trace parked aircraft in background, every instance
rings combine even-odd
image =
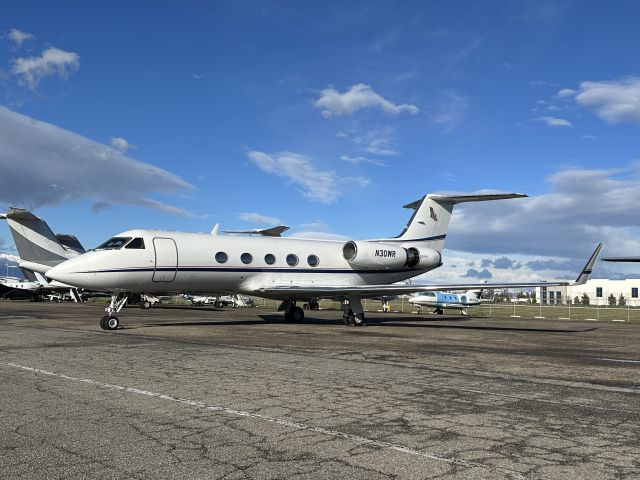
[[[228,295],[208,296],[185,294],[182,296],[189,300],[194,305],[212,305],[218,308],[222,308],[225,306],[230,306],[234,308],[255,305],[251,297],[244,295]]]
[[[434,308],[434,313],[439,314],[443,314],[445,308],[454,309],[459,309],[461,314],[466,315],[468,307],[476,306],[480,304],[480,297],[482,293],[482,289],[477,290],[469,290],[464,293],[444,292],[440,291],[426,292],[410,297],[408,302],[418,307],[419,311],[424,307],[429,307]]]
[[[520,194],[472,194],[468,195],[428,195],[405,206],[415,211],[403,232],[396,237],[373,240],[343,241],[300,239],[284,237],[216,235],[136,229],[120,233],[95,249],[60,264],[45,273],[49,278],[91,289],[112,291],[112,299],[100,324],[103,329],[116,329],[119,325],[118,313],[131,293],[152,292],[243,294],[282,300],[279,310],[283,310],[287,321],[301,322],[305,311],[295,303],[318,298],[346,299],[350,303],[343,315],[345,324],[355,326],[365,324],[361,299],[425,291],[475,289],[478,284],[458,284],[425,286],[394,283],[423,274],[440,266],[447,229],[453,208],[457,203],[519,198],[527,196]],[[535,287],[540,283],[522,284],[491,284],[490,288]],[[600,245],[578,282],[585,282],[600,250]],[[568,281],[545,285],[567,285]]]
[[[52,300],[62,301],[69,298],[76,302],[82,302],[84,298],[92,296],[105,296],[99,292],[80,292],[76,286],[49,280],[42,275],[53,266],[85,253],[85,249],[75,236],[68,234],[54,234],[46,222],[27,210],[11,207],[6,214],[0,214],[0,219],[6,219],[20,257],[12,257],[13,261],[18,264],[24,275],[31,281],[40,285],[42,293]]]
[[[38,282],[34,282],[14,277],[0,277],[0,298],[9,299],[27,299],[38,300],[42,291],[42,287]]]

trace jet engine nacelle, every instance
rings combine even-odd
[[[427,248],[421,251],[414,247],[406,248],[392,244],[379,242],[355,241],[349,241],[343,245],[343,255],[350,265],[362,268],[380,269],[379,268],[389,269],[418,266],[425,269],[434,268],[440,265],[441,261],[440,253],[432,249]]]

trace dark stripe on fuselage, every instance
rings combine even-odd
[[[160,267],[156,268],[150,267],[136,267],[79,272],[77,273],[122,273],[145,272],[213,272],[248,273],[261,273],[265,272],[274,273],[328,273],[339,274],[343,273],[352,274],[370,274],[393,273],[417,273],[427,271],[426,269],[415,269],[373,270],[335,269],[329,269],[307,268],[303,269],[287,268],[263,268],[255,267],[251,268],[233,267],[209,267],[191,266],[189,267]]]

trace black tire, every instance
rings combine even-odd
[[[109,316],[108,315],[106,323],[105,321],[106,330],[116,330],[119,326],[119,320],[117,317],[113,316]]]
[[[214,303],[214,307],[217,308],[223,308],[223,302],[221,301],[217,301]]]
[[[143,300],[142,302],[141,300],[140,307],[142,309],[150,309],[151,307],[151,302],[148,300]]]
[[[109,317],[110,316],[106,315],[102,317],[100,321],[100,327],[104,330],[108,330],[107,323]]]
[[[365,326],[366,324],[365,325],[364,313],[356,315],[353,316],[353,326]]]
[[[295,307],[292,311],[292,322],[297,323],[302,323],[304,320],[304,315],[305,317],[304,311],[303,309],[299,307]]]

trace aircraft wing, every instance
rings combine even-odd
[[[569,282],[565,281],[559,282],[501,283],[464,283],[429,285],[405,284],[373,285],[350,286],[338,285],[287,285],[263,287],[258,289],[256,293],[271,297],[283,298],[294,297],[307,297],[334,298],[354,296],[366,298],[389,295],[397,295],[430,291],[449,291],[479,289],[530,288],[542,287],[582,285],[588,280],[602,248],[603,244],[599,243],[589,260],[578,276],[575,282]]]
[[[360,286],[304,285],[298,286],[290,285],[259,288],[256,293],[280,298],[295,297],[306,297],[333,298],[355,296],[366,298],[393,295],[398,295],[431,291],[446,291],[467,290],[479,288],[492,289],[517,288],[527,288],[575,285],[571,282],[539,282],[535,283],[499,283],[489,284],[467,283],[428,285],[406,284],[372,285]]]
[[[223,233],[234,234],[258,234],[263,236],[280,237],[285,231],[289,230],[289,227],[285,225],[277,226],[265,229],[253,229],[249,230],[229,231],[223,231]]]
[[[640,257],[635,256],[637,257],[611,257],[603,258],[602,261],[611,262],[640,262]]]

